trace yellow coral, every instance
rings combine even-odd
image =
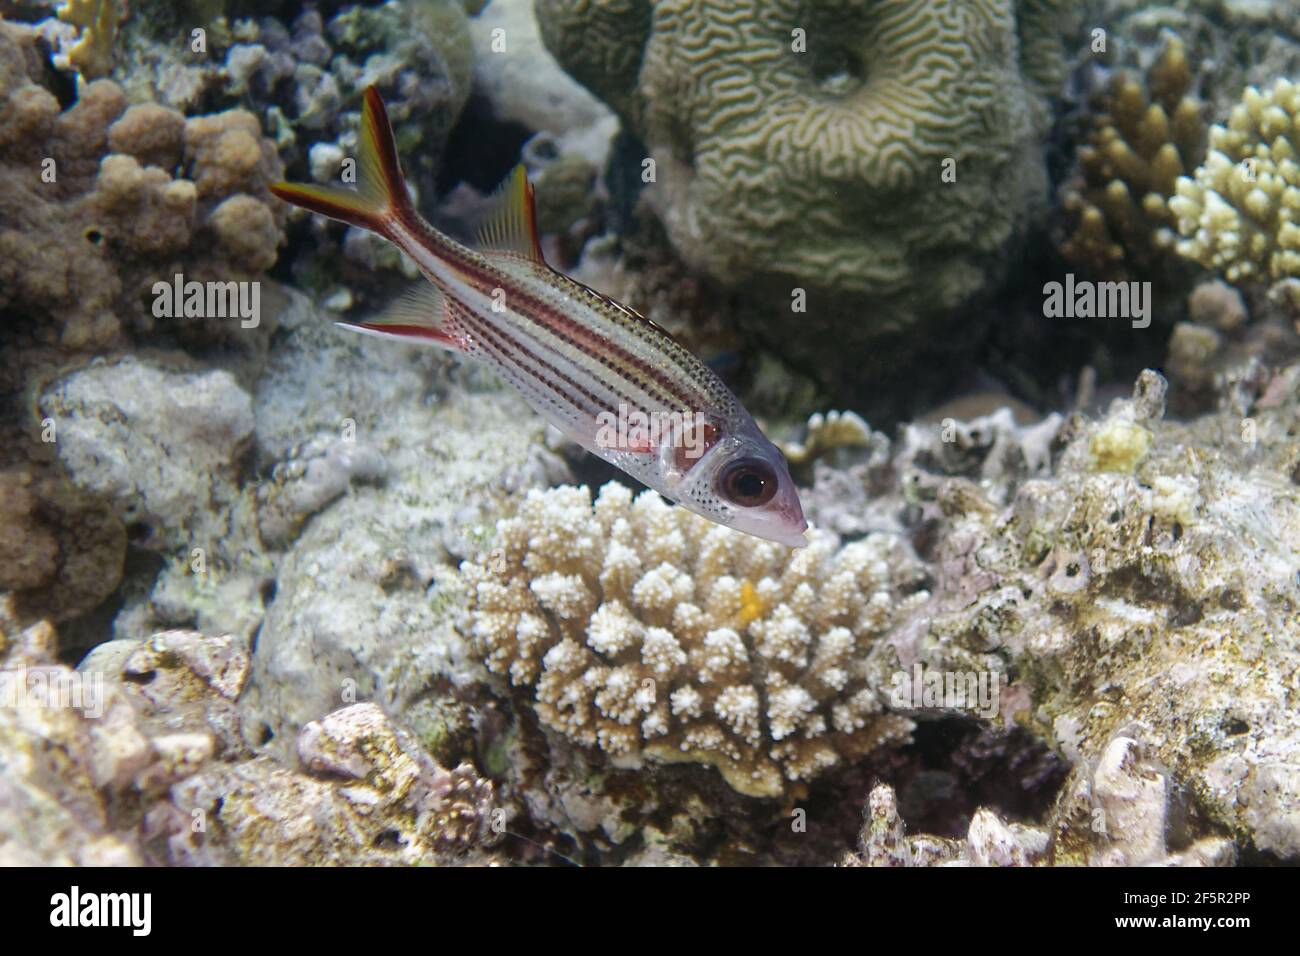
[[[834,534],[814,531],[809,546],[796,552],[722,528],[647,492],[634,499],[627,488],[611,482],[594,501],[586,488],[565,487],[528,494],[517,515],[498,523],[498,549],[483,562],[462,565],[470,596],[467,633],[489,670],[529,694],[540,723],[585,747],[602,750],[620,766],[647,760],[711,764],[740,793],[771,798],[884,744],[905,738],[912,725],[903,717],[887,714],[862,669],[866,650],[904,605],[920,580],[919,567],[896,538],[879,534],[840,548]]]
[[[1281,78],[1268,90],[1247,88],[1240,103],[1231,112],[1227,125],[1211,128],[1209,155],[1193,176],[1180,178],[1169,206],[1183,238],[1176,246],[1178,253],[1220,272],[1234,285],[1253,283],[1281,283],[1300,277],[1300,85]]]
[[[1119,420],[1105,422],[1090,438],[1088,443],[1089,467],[1091,471],[1130,473],[1147,454],[1150,449],[1153,437],[1150,431],[1135,423]]]
[[[92,79],[106,75],[111,70],[113,46],[120,24],[127,17],[128,7],[126,0],[66,0],[57,10],[57,18],[80,28],[80,39],[68,52],[68,61],[85,79]]]

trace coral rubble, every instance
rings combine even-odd
[[[1146,753],[1192,794],[1201,818],[1264,851],[1289,859],[1300,855],[1300,821],[1295,810],[1300,774],[1295,755],[1299,726],[1283,689],[1297,664],[1300,642],[1289,607],[1300,538],[1300,501],[1294,484],[1295,448],[1289,432],[1295,401],[1289,370],[1270,374],[1250,365],[1222,383],[1228,396],[1218,412],[1185,424],[1164,420],[1165,382],[1153,372],[1143,373],[1131,401],[1119,401],[1103,421],[1067,420],[1056,438],[1051,477],[1024,480],[1001,509],[960,479],[923,479],[918,492],[938,505],[935,601],[920,618],[890,636],[901,667],[918,661],[935,670],[991,671],[1015,676],[1001,696],[1004,719],[1020,722],[1076,762],[1095,760],[1114,735],[1138,736]]]
[[[9,603],[0,605],[0,762],[0,860],[9,865],[272,864],[449,864],[472,858],[483,863],[485,850],[501,838],[507,818],[495,799],[493,786],[465,766],[444,770],[372,703],[341,709],[305,727],[297,743],[302,769],[254,756],[242,742],[236,701],[249,675],[248,647],[237,639],[180,631],[161,632],[144,641],[113,641],[100,646],[74,670],[53,661],[55,635],[46,623],[18,630]]]

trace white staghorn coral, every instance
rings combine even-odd
[[[635,498],[626,487],[610,482],[593,502],[587,488],[564,487],[530,493],[515,516],[498,523],[498,546],[482,563],[466,562],[461,571],[469,586],[469,612],[464,625],[489,670],[532,692],[532,704],[542,724],[583,746],[602,750],[620,765],[635,766],[643,759],[715,765],[734,790],[768,798],[884,744],[906,738],[912,726],[906,718],[887,714],[866,679],[863,660],[869,643],[889,624],[920,579],[920,566],[900,540],[880,534],[841,548],[834,534],[814,530],[809,546],[796,552],[712,524],[647,492]]]
[[[1175,245],[1180,254],[1221,272],[1234,285],[1256,282],[1270,284],[1300,277],[1300,85],[1281,78],[1269,90],[1247,88],[1240,103],[1232,111],[1227,126],[1211,127],[1209,154],[1193,178],[1179,178],[1175,195],[1168,202],[1184,238]]]

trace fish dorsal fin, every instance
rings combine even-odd
[[[480,250],[486,252],[502,252],[517,255],[540,263],[544,262],[537,231],[534,192],[524,166],[519,164],[493,194],[494,207],[479,231],[478,240]]]

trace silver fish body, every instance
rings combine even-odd
[[[359,190],[279,184],[273,190],[288,201],[378,232],[408,254],[431,284],[382,321],[358,324],[360,329],[389,337],[426,340],[485,362],[518,391],[529,405],[570,439],[675,502],[719,524],[795,547],[802,545],[807,525],[784,458],[717,375],[648,319],[546,265],[537,242],[531,188],[520,166],[500,191],[496,213],[484,229],[482,252],[456,242],[426,223],[413,208],[402,180],[381,99],[367,91],[360,162],[363,173]]]

